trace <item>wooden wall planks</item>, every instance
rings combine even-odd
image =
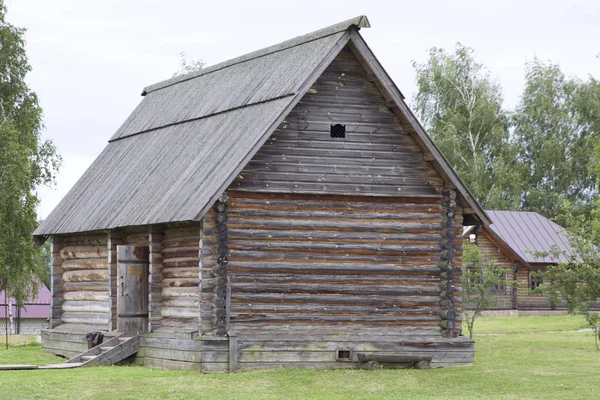
[[[423,154],[416,142],[406,134],[391,110],[387,108],[384,98],[350,50],[346,47],[337,57],[244,169],[230,188],[245,191],[307,193],[383,196],[439,197],[444,183],[430,164],[423,159]],[[346,138],[330,138],[330,125],[341,124],[346,126]]]
[[[62,301],[60,314],[61,322],[66,323],[108,326],[111,315],[111,298],[109,294],[108,239],[105,234],[93,233],[69,236],[58,236],[54,238],[54,242],[61,245],[58,254],[61,260],[56,260],[56,253],[53,266],[56,283],[62,283],[62,300],[58,290],[58,285],[53,284],[55,290],[53,296],[56,307],[58,302]],[[62,272],[62,280],[56,279],[61,271]],[[56,245],[54,252],[58,249]],[[53,322],[53,327],[57,326]]]
[[[421,326],[437,327],[439,319],[439,281],[438,254],[440,250],[441,206],[439,198],[413,204],[411,199],[393,198],[386,203],[374,198],[275,194],[254,194],[230,190],[229,227],[229,260],[228,271],[231,281],[231,325],[234,330],[259,329],[286,330],[293,326],[320,330],[369,329],[375,327],[379,330],[398,334],[404,327]]]

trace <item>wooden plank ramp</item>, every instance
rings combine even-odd
[[[124,360],[137,352],[139,344],[139,334],[130,334],[124,333],[111,339],[68,360],[63,364],[61,368],[70,368],[64,365],[71,365],[79,367],[103,365],[113,365]]]
[[[139,334],[130,334],[124,333],[111,339],[72,358],[63,363],[57,364],[50,364],[42,366],[30,365],[0,365],[0,370],[23,370],[46,369],[67,369],[81,367],[104,365],[113,365],[122,361],[138,352],[139,340]]]

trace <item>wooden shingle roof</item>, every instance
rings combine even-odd
[[[390,99],[413,127],[417,141],[432,158],[432,162],[445,179],[458,191],[461,204],[485,224],[490,221],[407,107],[400,92],[376,59],[358,32],[360,28],[370,26],[366,17],[361,16],[187,75],[170,79],[144,88],[144,99],[113,136],[104,150],[65,197],[34,233],[38,236],[108,229],[119,227],[199,220],[218,197],[225,190],[341,50],[349,43],[359,52]]]

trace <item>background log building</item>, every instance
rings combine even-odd
[[[370,25],[362,16],[208,68],[146,87],[143,101],[110,140],[104,151],[35,233],[41,241],[52,236],[53,272],[51,329],[43,333],[44,349],[70,357],[86,347],[82,333],[93,330],[109,332],[132,330],[143,332],[136,360],[140,364],[170,368],[189,368],[208,372],[283,367],[340,368],[357,366],[358,354],[429,356],[434,367],[472,364],[474,343],[461,335],[461,295],[460,282],[462,226],[488,224],[488,218],[412,114],[399,91],[357,31]]]
[[[537,277],[536,272],[545,270],[549,265],[555,265],[559,262],[568,260],[567,256],[571,254],[571,248],[564,228],[535,212],[519,211],[496,211],[486,210],[487,215],[491,218],[492,224],[478,227],[467,227],[462,234],[466,243],[470,241],[470,235],[475,235],[477,248],[489,258],[495,260],[497,266],[507,269],[507,281],[517,281],[517,286],[501,285],[495,289],[493,294],[498,304],[493,309],[502,310],[565,310],[567,305],[563,302],[553,305],[548,295],[531,294],[531,290],[545,283],[541,277]],[[557,258],[550,252],[553,248],[566,253]],[[544,252],[549,253],[542,257],[535,252]],[[600,301],[595,307],[600,308]]]

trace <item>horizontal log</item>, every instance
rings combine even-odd
[[[107,282],[109,274],[108,270],[76,270],[72,271],[68,271],[63,274],[63,278],[65,282]]]
[[[197,265],[193,267],[183,268],[173,268],[169,267],[162,270],[162,276],[165,278],[199,278],[199,266]]]
[[[414,275],[425,276],[438,276],[440,272],[435,264],[425,265],[421,265],[397,263],[389,263],[387,264],[375,261],[371,263],[362,263],[344,262],[338,263],[330,262],[290,261],[286,262],[268,261],[259,258],[254,261],[239,261],[235,260],[227,266],[227,270],[235,274],[241,274],[248,272],[253,274],[276,273],[292,273],[296,275],[313,274],[340,274],[349,275],[354,274],[367,275],[379,275],[410,276]]]
[[[165,273],[167,268],[181,268],[198,266],[200,258],[196,256],[194,257],[184,257],[172,258],[164,259],[162,263],[163,269],[163,273]]]
[[[285,304],[258,304],[252,303],[248,304],[233,302],[231,305],[231,313],[237,315],[250,315],[256,313],[276,314],[281,313],[289,313],[294,312],[298,314],[307,315],[311,313],[334,314],[339,314],[343,313],[350,314],[359,314],[369,313],[375,315],[386,315],[386,314],[403,316],[416,315],[437,315],[439,311],[439,306],[427,307],[418,307],[408,308],[404,306],[397,305],[391,306],[368,306],[360,304],[344,305],[339,305],[323,304],[319,305],[307,304],[297,304],[293,305]]]
[[[359,323],[373,325],[403,325],[435,324],[439,322],[439,316],[424,316],[414,315],[408,316],[366,315],[342,315],[316,314],[298,315],[294,313],[286,314],[276,314],[245,316],[231,316],[232,323],[260,323],[258,322],[291,324],[300,323],[316,323],[327,324],[350,323]]]
[[[167,248],[163,249],[162,253],[163,257],[163,263],[168,261],[169,259],[176,258],[182,258],[187,257],[194,258],[198,256],[199,250],[198,244],[197,246],[185,247],[181,247]]]
[[[197,309],[199,305],[199,297],[177,297],[175,298],[168,298],[163,300],[160,305],[164,307],[180,307],[193,308]]]
[[[325,183],[350,184],[387,185],[409,186],[412,187],[443,186],[444,182],[441,178],[428,176],[402,175],[393,175],[389,176],[360,174],[355,174],[327,173],[323,170],[317,173],[305,172],[286,172],[257,170],[259,171],[244,170],[237,178],[236,182],[241,183],[241,186],[246,186],[245,182],[293,182],[294,184],[324,182]]]
[[[371,294],[376,295],[430,295],[435,296],[439,295],[440,289],[436,286],[410,286],[404,285],[400,286],[388,285],[346,285],[324,284],[271,284],[259,282],[251,283],[243,283],[231,281],[232,292],[240,292],[251,293],[255,292],[262,293],[330,293],[334,294],[338,293],[349,294],[367,295]]]
[[[83,313],[91,312],[108,313],[110,309],[110,305],[108,301],[65,301],[62,306],[62,310],[65,312],[85,312]]]
[[[65,271],[72,270],[85,270],[104,269],[108,268],[108,258],[90,258],[88,259],[67,259],[62,262],[61,266]]]
[[[164,287],[162,290],[162,294],[163,298],[184,297],[197,297],[199,292],[198,287]]]
[[[438,256],[435,252],[428,255],[411,254],[407,256],[402,254],[390,255],[371,255],[337,252],[320,253],[300,252],[253,251],[249,251],[231,249],[229,255],[232,262],[254,262],[259,259],[268,262],[288,261],[293,263],[300,262],[327,262],[354,263],[359,262],[367,264],[382,263],[388,264],[393,263],[408,265],[420,265],[438,262]]]
[[[105,302],[110,300],[110,296],[108,292],[88,291],[76,291],[72,292],[65,292],[63,296],[65,300],[74,301],[86,301],[101,302]]]
[[[65,260],[70,259],[102,258],[107,258],[108,254],[108,250],[106,246],[68,246],[63,248],[60,252],[61,257]]]
[[[80,233],[75,235],[57,236],[54,237],[53,243],[57,244],[60,243],[58,247],[62,248],[66,246],[102,246],[107,244],[108,238],[107,233],[85,234]]]
[[[252,229],[229,229],[229,240],[233,242],[245,239],[269,239],[274,241],[279,240],[287,241],[302,240],[311,241],[315,240],[322,241],[358,241],[364,243],[378,242],[383,243],[393,242],[398,244],[407,243],[420,243],[424,242],[435,246],[439,241],[439,234],[435,233],[391,233],[383,234],[376,232],[342,232],[320,231],[276,230]]]
[[[313,155],[296,154],[295,152],[280,152],[273,154],[259,152],[254,156],[253,161],[260,163],[265,163],[277,160],[297,164],[311,164],[309,163],[319,164],[361,166],[367,165],[378,166],[388,166],[392,165],[406,169],[414,167],[426,168],[427,165],[425,161],[416,157],[414,158],[405,158],[399,157],[396,159],[372,158],[350,157],[353,155],[343,154],[334,155],[328,154],[317,157]]]
[[[350,284],[361,284],[414,285],[431,286],[437,284],[439,280],[437,276],[433,275],[399,276],[380,275],[371,273],[368,269],[361,271],[357,274],[337,274],[335,270],[324,274],[304,274],[301,270],[299,274],[273,273],[253,273],[249,274],[245,273],[239,273],[233,268],[228,268],[228,274],[232,281],[242,283],[262,282],[263,283],[321,283]]]
[[[63,323],[84,324],[94,324],[99,325],[108,324],[109,318],[109,313],[91,312],[63,312],[61,320],[62,319]]]
[[[397,223],[408,223],[413,222],[441,224],[442,219],[438,213],[409,213],[387,212],[380,210],[375,211],[346,209],[345,211],[337,210],[333,211],[311,210],[288,210],[266,209],[250,209],[238,208],[232,209],[229,213],[229,219],[230,223],[235,222],[235,217],[245,218],[252,217],[265,217],[298,219],[307,220],[305,219],[330,220],[339,220],[348,221],[361,219],[375,222],[380,221],[393,221]]]
[[[196,231],[193,236],[185,237],[177,237],[170,239],[164,239],[162,242],[163,249],[167,249],[185,247],[198,247],[200,241],[200,237]]]
[[[385,243],[352,243],[340,241],[336,243],[317,241],[319,242],[296,241],[298,242],[275,242],[267,240],[261,241],[260,240],[248,241],[236,240],[229,243],[230,250],[269,251],[294,251],[317,252],[349,252],[361,254],[398,255],[416,253],[418,254],[429,253],[433,255],[441,250],[439,245],[397,245]]]
[[[393,177],[397,177],[403,175],[409,175],[414,177],[429,178],[435,178],[439,176],[437,172],[432,168],[426,165],[420,165],[408,167],[401,167],[394,165],[382,166],[384,165],[368,165],[364,166],[358,165],[330,164],[321,163],[317,160],[313,160],[302,163],[293,163],[279,160],[262,161],[251,161],[245,168],[243,174],[252,171],[267,171],[283,173],[310,173],[319,174],[321,173],[347,175],[359,175]]]
[[[386,222],[355,221],[325,220],[290,220],[283,217],[281,219],[245,218],[240,217],[229,221],[229,229],[244,229],[297,230],[325,231],[344,232],[377,232],[382,234],[393,233],[427,233],[431,234],[435,233],[439,234],[441,228],[440,223],[425,222],[421,223],[417,222],[411,222],[401,223],[384,221]]]
[[[407,308],[414,307],[430,307],[433,309],[439,306],[438,298],[433,296],[396,296],[392,297],[388,296],[370,295],[356,296],[352,294],[332,293],[334,294],[314,293],[241,293],[232,293],[231,305],[238,304],[262,304],[277,305],[292,304],[350,305],[354,305],[384,307],[393,307],[395,306]],[[201,299],[205,299],[204,292]]]
[[[135,232],[128,235],[124,238],[124,241],[129,244],[134,244],[142,246],[149,246],[150,233],[148,232]]]
[[[198,236],[200,231],[200,222],[194,222],[192,223],[185,223],[186,226],[182,226],[164,229],[163,231],[164,235],[164,240],[168,240],[178,238],[182,238]]]
[[[198,315],[198,311],[197,307],[193,308],[181,307],[162,307],[161,312],[161,316],[164,318],[170,318],[187,319],[196,318]]]
[[[365,151],[392,153],[403,153],[412,155],[417,152],[422,152],[417,144],[408,140],[409,138],[403,136],[394,142],[393,137],[389,143],[380,143],[367,141],[363,143],[352,141],[341,141],[322,134],[318,137],[314,137],[308,140],[303,133],[298,135],[279,135],[279,137],[272,135],[270,139],[263,148],[271,151],[300,149],[341,150],[349,150],[356,151],[358,155]]]
[[[164,287],[198,287],[199,281],[198,277],[194,277],[196,278],[173,278],[163,279],[160,284]]]
[[[71,292],[85,292],[89,291],[98,292],[108,292],[108,284],[106,281],[92,282],[84,282],[79,281],[75,282],[65,282],[63,286],[64,293]]]
[[[400,184],[396,185],[382,184],[377,185],[373,184],[337,183],[325,183],[303,182],[294,183],[273,181],[267,181],[269,183],[240,180],[236,180],[231,186],[239,190],[274,192],[289,191],[293,193],[332,193],[354,195],[361,194],[367,196],[393,196],[416,197],[438,197],[443,186],[431,186],[425,185],[421,186]]]

